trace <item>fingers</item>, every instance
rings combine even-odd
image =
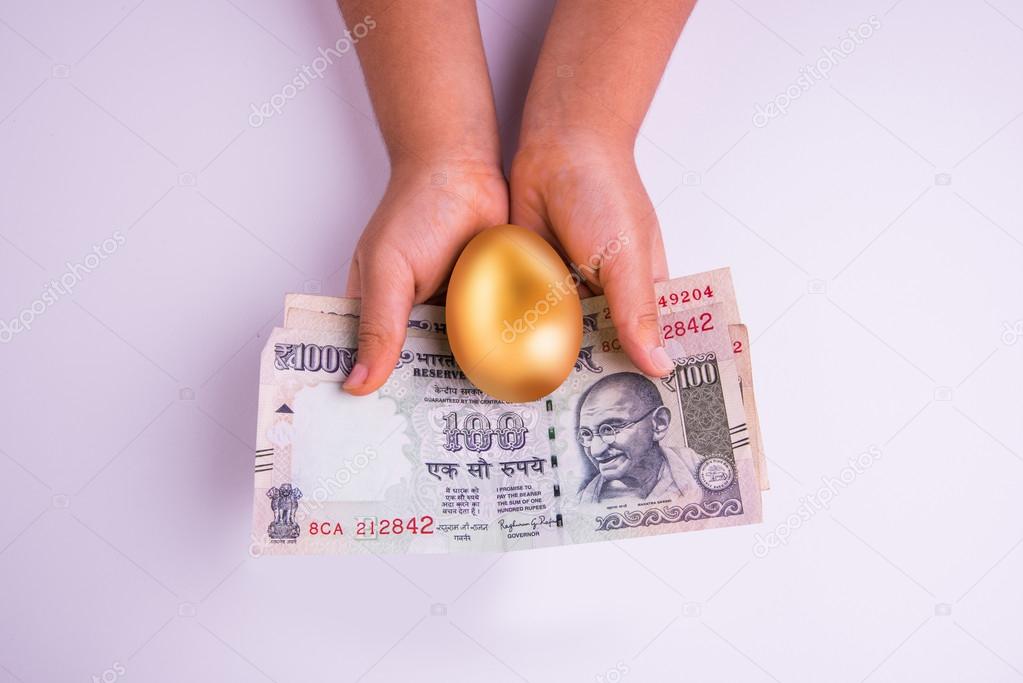
[[[382,386],[396,365],[406,334],[408,318],[414,298],[414,283],[411,269],[400,254],[371,250],[358,256],[349,275],[348,292],[361,296],[361,313],[359,321],[357,361],[342,388],[352,394],[359,396],[373,392]]]
[[[601,285],[607,298],[613,322],[619,333],[619,338],[625,351],[634,364],[647,375],[658,377],[669,374],[674,366],[663,347],[653,284],[656,269],[663,269],[662,273],[666,275],[666,269],[663,265],[663,248],[659,257],[653,245],[639,240],[634,235],[632,243],[611,258],[604,261],[599,272]]]

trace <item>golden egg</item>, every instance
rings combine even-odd
[[[477,387],[494,397],[507,402],[527,402],[541,398],[556,389],[570,373],[578,356],[582,338],[582,310],[575,286],[577,281],[554,249],[536,233],[516,225],[501,225],[484,230],[468,243],[456,263],[451,276],[446,301],[447,334],[452,351],[460,368]]]

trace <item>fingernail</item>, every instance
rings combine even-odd
[[[674,365],[663,347],[657,346],[652,348],[649,355],[652,363],[658,370],[662,376],[670,374],[674,370]]]
[[[356,364],[341,387],[346,390],[360,387],[365,381],[368,375],[368,369],[362,363],[356,363]]]

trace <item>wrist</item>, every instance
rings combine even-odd
[[[538,148],[569,143],[574,145],[589,144],[604,150],[632,155],[639,127],[634,126],[573,83],[556,81],[531,91],[527,98],[520,135],[520,149]]]
[[[410,150],[391,155],[391,180],[419,178],[435,184],[445,184],[449,179],[456,180],[483,179],[493,177],[504,178],[499,156],[484,153],[477,149],[457,148],[442,148],[438,149],[422,149],[414,151]]]
[[[512,163],[512,177],[521,177],[523,173],[538,177],[582,167],[616,168],[622,169],[635,167],[634,139],[608,130],[603,127],[595,127],[576,122],[560,124],[549,123],[542,127],[523,132],[518,149]]]
[[[490,126],[489,118],[482,113],[478,116],[448,114],[442,119],[424,114],[397,129],[386,129],[384,134],[392,169],[421,168],[442,168],[448,166],[462,166],[483,169],[501,169],[501,158],[499,135],[496,126],[496,117]]]
[[[461,154],[456,150],[447,150],[430,156],[407,156],[392,161],[386,195],[404,204],[412,196],[429,195],[435,201],[446,195],[458,200],[460,209],[470,209],[487,227],[508,222],[508,185],[503,170],[493,159]]]

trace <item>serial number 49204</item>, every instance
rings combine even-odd
[[[714,293],[710,285],[703,288],[695,287],[695,288],[670,292],[660,297],[657,302],[659,306],[663,308],[672,307],[694,301],[699,301],[705,298],[714,298]]]

